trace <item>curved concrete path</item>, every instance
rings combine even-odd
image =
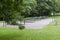
[[[25,23],[25,27],[31,29],[31,28],[35,29],[42,28],[47,25],[53,21],[55,20],[51,18],[47,18],[49,19],[44,19],[36,21],[32,23]]]
[[[34,21],[30,22],[25,22],[25,25],[24,26],[29,29],[37,29],[45,27],[47,25],[53,21],[55,20],[51,18],[46,18],[48,19],[37,20],[33,22]],[[18,28],[18,26],[14,25],[6,25],[7,27]],[[0,22],[0,26],[3,26],[3,24],[4,23]],[[22,24],[24,24],[23,21]]]

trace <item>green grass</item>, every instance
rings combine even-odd
[[[0,28],[0,40],[60,40],[60,26],[56,26],[54,21],[53,23],[52,21],[52,23],[48,25],[44,28],[40,29],[27,29],[21,30],[13,28]],[[55,20],[59,22],[58,23],[60,22],[59,20]],[[59,19],[59,17],[56,18]]]
[[[26,29],[22,30],[10,28],[0,28],[0,40],[60,40],[60,27],[45,27],[47,28],[39,29]]]

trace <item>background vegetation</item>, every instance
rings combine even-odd
[[[19,20],[21,20],[27,17],[31,17],[40,16],[47,16],[51,15],[52,11],[53,13],[56,12],[60,12],[60,8],[59,10],[60,7],[59,2],[60,4],[60,0],[0,0],[0,20],[3,20],[9,23],[9,22]]]

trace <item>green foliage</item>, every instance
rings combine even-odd
[[[57,3],[55,1],[57,0],[25,0],[24,3],[25,12],[22,12],[22,15],[26,17],[39,16],[45,15],[43,16],[47,15],[45,16],[51,15],[51,13],[56,11],[57,9],[55,4]]]
[[[60,0],[56,0],[55,3],[55,8],[56,12],[58,12],[59,14],[60,10]]]
[[[9,22],[9,24],[14,25],[18,25],[18,24],[14,18],[13,20]],[[8,23],[8,22],[7,21],[7,23]]]
[[[37,4],[36,0],[24,0],[23,6],[24,8],[24,12],[21,13],[21,15],[24,15],[22,16],[27,17],[31,15],[31,11],[34,10],[35,10],[35,9],[37,5]]]
[[[26,27],[21,24],[17,25],[19,26],[19,30],[20,28],[21,30],[25,28]]]
[[[20,20],[20,14],[22,10],[20,9],[24,9],[22,7],[23,0],[0,0],[0,6],[1,4],[0,9],[0,20],[1,18],[5,21],[8,22],[8,21],[12,21],[14,19],[18,20],[18,17]]]
[[[52,12],[60,12],[60,4],[59,6],[60,0],[0,0],[0,20],[5,20],[6,22],[11,21],[14,19],[17,20],[21,20],[25,18],[23,17],[29,17],[36,16],[47,15],[45,16],[51,15]]]
[[[37,8],[36,8],[38,12],[39,13],[41,13],[37,15],[50,15],[51,13],[55,8],[54,1],[50,0],[36,0],[37,2]]]

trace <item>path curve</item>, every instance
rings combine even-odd
[[[33,23],[25,23],[25,27],[31,29],[36,29],[45,27],[47,25],[53,21],[55,20],[51,18],[47,18],[49,19],[44,19],[36,21]]]
[[[47,19],[38,20],[33,22],[25,22],[25,25],[24,26],[29,29],[37,29],[45,27],[47,25],[53,21],[55,20],[51,18],[47,18]],[[18,26],[14,25],[6,25],[7,27],[18,28]],[[0,22],[0,26],[3,26],[3,22]],[[22,23],[23,25],[23,22]]]

